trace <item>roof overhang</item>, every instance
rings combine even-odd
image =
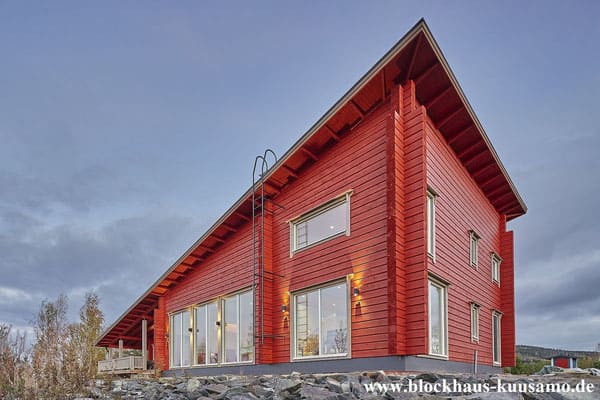
[[[410,80],[414,82],[417,100],[426,107],[427,113],[473,178],[494,207],[509,220],[525,214],[526,207],[462,90],[424,20],[420,21],[394,46],[339,100],[264,174],[266,196],[275,197],[288,184],[296,180],[300,171],[318,160],[320,153],[342,139],[372,111],[385,101],[395,84],[402,84]],[[115,346],[121,336],[135,338],[141,318],[154,303],[191,270],[195,269],[242,225],[250,220],[253,188],[249,188],[170,268],[103,333],[96,343],[97,346]],[[133,339],[130,345],[139,345]]]

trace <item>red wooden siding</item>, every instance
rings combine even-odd
[[[501,338],[501,348],[502,366],[514,366],[516,362],[515,304],[514,303],[514,256],[513,233],[512,231],[505,232],[505,223],[503,220],[501,226],[501,248],[500,255],[502,259],[500,267],[500,276],[501,298],[503,316],[501,322],[502,337]]]
[[[160,297],[158,300],[158,306],[154,311],[154,336],[155,368],[161,370],[165,370],[169,369],[169,357],[166,334],[167,334],[167,318],[164,297]]]
[[[428,120],[426,126],[427,156],[427,182],[437,194],[436,203],[436,254],[435,261],[428,259],[429,270],[451,283],[448,289],[448,336],[449,358],[455,361],[472,362],[475,350],[477,350],[480,363],[492,365],[492,337],[491,324],[493,310],[503,311],[500,289],[491,279],[491,253],[501,254],[500,232],[503,227],[500,223],[501,217],[488,200],[430,120]],[[481,304],[478,343],[471,343],[470,304],[471,300]],[[470,230],[474,230],[480,236],[478,254],[478,268],[471,267],[469,255]]]
[[[426,354],[428,346],[427,304],[426,233],[425,204],[426,188],[425,179],[426,175],[425,152],[425,112],[424,107],[418,106],[415,98],[414,83],[410,80],[404,87],[402,99],[402,107],[404,119],[404,166],[404,200],[403,204],[404,218],[405,284],[406,288],[404,292],[406,315],[405,334],[406,338],[405,349],[405,354]]]
[[[352,357],[388,355],[388,301],[386,235],[386,139],[387,107],[379,107],[337,144],[319,155],[319,160],[300,174],[297,181],[291,184],[278,196],[277,201],[286,209],[275,213],[273,227],[273,263],[276,273],[280,275],[274,299],[275,309],[283,303],[291,307],[289,293],[353,274],[352,285],[360,290],[360,306],[356,306],[356,298],[350,296],[351,308],[351,345]],[[290,247],[289,220],[304,213],[350,189],[354,191],[351,197],[351,235],[338,237],[298,252],[290,258]],[[288,362],[290,358],[290,336],[291,324],[283,320],[281,313],[275,313],[274,323],[276,339],[273,355],[273,362]]]

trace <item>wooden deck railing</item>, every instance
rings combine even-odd
[[[115,373],[133,371],[144,370],[143,360],[143,356],[129,356],[108,360],[102,360],[98,362],[98,373]]]

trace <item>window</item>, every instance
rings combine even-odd
[[[427,251],[429,256],[433,258],[435,257],[435,208],[436,196],[434,192],[428,189],[427,194],[426,215],[427,221]]]
[[[429,351],[431,355],[443,356],[447,356],[447,286],[436,279],[430,278],[429,283]]]
[[[493,252],[491,258],[491,263],[492,281],[500,285],[500,270],[501,258]]]
[[[194,364],[199,365],[204,365],[217,364],[219,360],[218,325],[218,302],[212,302],[207,304],[195,307],[195,313],[194,320],[196,336],[195,337],[195,353]]]
[[[332,286],[319,288],[293,295],[294,319],[294,333],[293,350],[294,358],[298,359],[310,357],[344,356],[348,355],[349,347],[348,326],[349,322],[348,301],[349,296],[346,281]]]
[[[478,267],[478,247],[480,236],[475,233],[474,231],[470,231],[470,265],[474,267]]]
[[[325,240],[334,237],[344,234],[350,236],[350,198],[351,192],[348,193],[325,204],[290,222],[291,226],[291,251],[294,252]]]
[[[214,365],[222,363],[233,363],[252,362],[254,358],[253,306],[252,291],[246,292],[229,296],[179,312],[170,315],[170,367],[185,367],[190,366],[190,360],[195,365]]]
[[[474,302],[471,302],[470,306],[471,316],[471,339],[474,343],[479,341],[479,323],[480,305]]]
[[[501,316],[502,314],[495,310],[492,314],[492,331],[493,353],[493,364],[501,364]]]
[[[190,315],[189,311],[183,311],[171,315],[170,321],[171,331],[171,344],[170,342],[171,356],[170,365],[173,367],[182,367],[190,365],[190,356],[191,336]]]
[[[251,291],[222,299],[222,303],[224,327],[223,341],[224,355],[224,362],[228,363],[249,362],[253,360],[254,349],[253,348],[253,304]]]

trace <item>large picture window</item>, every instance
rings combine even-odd
[[[343,196],[329,202],[292,221],[291,222],[291,251],[294,252],[333,237],[344,234],[349,236],[350,232],[350,191]]]
[[[186,310],[171,314],[170,319],[170,366],[174,368],[195,365],[215,365],[225,363],[235,363],[252,362],[254,358],[253,305],[252,291],[250,291],[221,298],[206,304],[199,305]]]
[[[294,307],[294,359],[312,357],[347,356],[349,351],[348,291],[346,282],[341,282],[334,285],[315,289],[298,293],[293,295]]]
[[[436,280],[430,278],[429,285],[429,351],[431,355],[442,356],[447,356],[448,352],[447,345],[448,341],[447,336],[447,286]]]

